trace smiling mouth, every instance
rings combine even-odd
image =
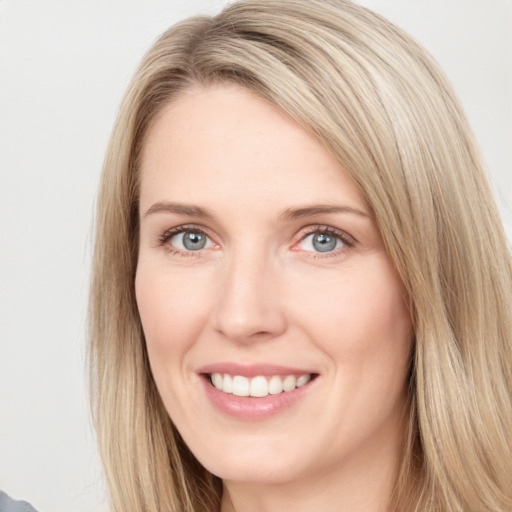
[[[282,375],[264,376],[257,376],[250,378],[240,375],[235,375],[216,373],[206,374],[204,375],[216,389],[224,393],[242,397],[265,397],[269,395],[276,395],[289,392],[306,385],[312,380],[317,377],[317,374],[303,374],[299,376],[292,375],[280,376]]]

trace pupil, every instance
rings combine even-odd
[[[337,242],[336,238],[332,236],[327,234],[319,233],[314,236],[313,241],[313,246],[317,252],[326,252],[334,250],[336,246],[336,242]]]
[[[184,233],[183,242],[184,247],[188,250],[198,250],[204,248],[206,241],[206,237],[202,233],[190,232]]]

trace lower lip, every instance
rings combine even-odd
[[[225,414],[242,420],[255,421],[264,420],[280,413],[292,406],[302,399],[307,394],[316,378],[310,381],[306,384],[294,390],[264,397],[242,397],[222,392],[213,386],[207,378],[202,378],[207,396],[215,407],[221,412]]]

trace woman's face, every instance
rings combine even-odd
[[[147,135],[141,163],[140,216],[140,249],[136,280],[136,294],[153,376],[168,413],[192,452],[206,468],[227,481],[271,483],[293,481],[344,470],[352,464],[377,463],[397,456],[402,434],[412,330],[404,288],[386,252],[369,208],[356,187],[318,142],[278,109],[251,93],[231,85],[189,89],[165,108]]]

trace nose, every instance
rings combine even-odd
[[[219,297],[213,312],[213,325],[215,330],[231,340],[241,342],[271,339],[281,335],[286,329],[286,318],[279,286],[279,270],[268,255],[259,254],[255,251],[243,253],[232,258],[221,271],[223,275],[219,280]]]

